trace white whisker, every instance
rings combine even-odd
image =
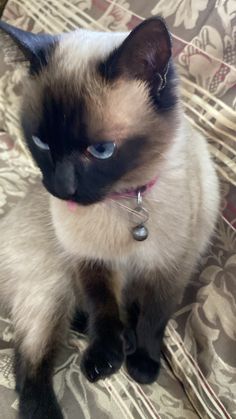
[[[141,219],[143,218],[142,214],[141,214],[133,209],[132,209],[125,205],[120,203],[121,202],[111,199],[110,199],[111,201],[120,207],[133,214]]]
[[[156,202],[158,203],[162,202],[159,200],[147,197],[146,199],[152,202]]]

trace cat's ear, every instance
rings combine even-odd
[[[48,62],[48,60],[52,51],[53,50],[58,39],[58,36],[49,35],[45,34],[34,34],[30,32],[17,28],[5,22],[0,20],[0,37],[1,43],[7,52],[10,61],[19,62],[24,61],[28,62],[31,74],[37,74]]]
[[[114,53],[110,58],[109,69],[111,77],[124,74],[132,78],[136,78],[151,83],[153,83],[159,79],[163,79],[167,70],[169,61],[171,57],[171,39],[170,34],[163,19],[159,17],[154,17],[144,21],[133,30],[118,49]]]

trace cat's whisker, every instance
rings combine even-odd
[[[132,209],[129,207],[123,204],[122,204],[118,201],[111,199],[112,202],[124,209],[128,211],[129,212],[137,214],[139,213],[133,209]]]
[[[146,197],[147,201],[160,203],[162,201],[148,197],[147,198]]]
[[[144,217],[138,212],[134,209],[132,209],[125,205],[120,203],[121,202],[111,199],[111,201],[120,207],[133,214],[141,219]]]
[[[136,200],[137,199],[136,195],[132,196],[133,195],[128,195],[122,194],[121,199]],[[114,201],[116,201],[115,198]]]
[[[144,195],[143,198],[144,203],[145,201],[148,202],[148,201],[155,202],[159,203],[161,201],[157,199],[154,199],[148,196],[149,195]],[[127,199],[133,199],[137,200],[137,197],[135,196],[122,195],[122,198]],[[111,199],[110,199],[111,201],[116,202],[116,203],[121,205],[122,204],[118,201]],[[123,203],[122,205],[124,205]]]

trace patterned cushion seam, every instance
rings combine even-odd
[[[197,111],[197,109],[190,105],[189,102],[186,102],[182,99],[183,105],[187,110],[191,112],[201,120],[205,124],[209,126],[205,128],[205,125],[204,127],[206,132],[208,133],[208,129],[210,134],[211,133],[215,131],[230,140],[236,143],[236,139],[230,134],[217,127],[208,120],[206,116]],[[234,149],[226,144],[221,144],[227,148],[230,152],[236,156],[236,149]],[[202,106],[202,110],[208,112],[208,107],[205,107],[205,110]],[[219,114],[219,118],[220,120],[220,116]],[[236,126],[235,124],[235,128],[236,130]]]
[[[197,412],[200,418],[205,419],[207,414],[207,419],[216,419],[216,416],[212,416],[212,414],[209,410],[209,407],[212,411],[212,406],[205,402],[198,392],[192,380],[187,375],[185,370],[179,361],[175,356],[172,350],[170,345],[166,345],[166,349],[164,351],[164,355],[166,359],[169,363],[176,378],[180,381],[189,400],[192,405]],[[215,408],[214,413],[215,415]]]
[[[204,123],[208,124],[211,130],[211,131],[215,131],[223,135],[234,142],[236,142],[236,138],[227,131],[228,130],[236,131],[236,124],[230,119],[220,113],[219,110],[212,109],[212,103],[211,105],[205,100],[200,97],[187,92],[186,90],[181,87],[182,98],[184,106],[188,107],[198,118],[204,121]],[[211,123],[209,119],[213,118],[217,118],[217,122],[224,126],[226,130],[221,130],[223,129],[218,127]],[[200,107],[206,114],[205,115],[201,113],[196,109]],[[191,99],[191,103],[187,100]],[[208,115],[208,120],[206,115]]]
[[[135,398],[131,396],[131,395],[126,388],[119,378],[119,375],[115,375],[114,378],[119,384],[122,389],[127,396],[129,400],[131,400],[136,410],[139,412],[141,419],[145,419],[145,417],[141,411]],[[146,394],[142,392],[141,395],[139,391],[139,399],[147,409],[147,402],[144,398],[144,394]],[[154,417],[154,419],[161,419],[161,418],[157,412],[155,408],[155,416],[153,416],[153,411],[152,413],[152,417]],[[126,375],[121,369],[120,373],[121,372],[123,376],[124,377],[130,381],[130,379],[128,375]],[[137,383],[134,383],[136,384],[132,386],[137,394],[137,390],[136,386],[139,387]],[[149,412],[150,412],[150,408],[148,407]]]
[[[200,92],[198,93],[208,97],[210,101],[216,102],[215,103],[215,104],[221,107],[225,111],[228,113],[235,119],[236,117],[235,111],[229,106],[219,98],[213,95],[207,90],[202,87],[203,86],[198,85],[183,75],[181,75],[181,81],[186,84],[198,91]],[[234,69],[234,70],[236,74],[236,69]]]
[[[228,182],[234,186],[236,186],[236,179],[235,174],[236,174],[232,168],[232,162],[230,158],[225,159],[225,158],[222,151],[220,155],[218,148],[215,147],[209,144],[210,151],[216,162],[216,168],[217,170],[223,178],[225,178]],[[209,135],[207,131],[202,127],[195,122],[189,115],[185,114],[185,119],[189,120],[190,124],[194,126],[197,130],[201,131],[206,138],[215,141],[215,138]],[[226,166],[228,170],[232,171],[233,173],[231,177],[229,175],[221,166],[220,168],[220,163]]]
[[[184,345],[184,343],[181,338],[177,334],[175,330],[169,321],[167,328],[169,335],[168,335],[172,340],[174,345],[176,345],[189,366],[191,371],[204,392],[211,401],[213,405],[221,409],[223,415],[224,412],[224,417],[228,419],[232,419],[232,418],[221,401],[215,393],[211,386],[202,373],[196,362]],[[176,356],[172,352],[172,355],[176,362],[179,366],[188,382],[193,390],[195,395],[199,400],[204,407],[208,410],[204,401],[200,396],[196,388],[193,383],[190,379],[185,372],[183,367],[178,360]],[[165,339],[165,343],[168,350],[172,351],[169,343]],[[190,396],[186,390],[186,393],[191,401],[191,394]]]

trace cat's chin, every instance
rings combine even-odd
[[[66,201],[67,206],[70,211],[72,212],[76,211],[77,206],[78,204],[76,202],[72,201],[68,200],[70,201]]]
[[[87,206],[96,204],[102,201],[107,197],[103,196],[90,196],[92,195],[76,196],[74,199],[70,198],[57,194],[51,187],[47,185],[43,182],[43,185],[49,194],[53,196],[53,197],[65,202],[71,211],[75,211],[78,205]]]
[[[91,199],[82,199],[71,200],[67,200],[60,198],[58,199],[64,200],[69,210],[73,212],[77,210],[75,209],[79,206],[88,206],[97,204],[102,202],[104,200],[102,199],[93,200]]]

